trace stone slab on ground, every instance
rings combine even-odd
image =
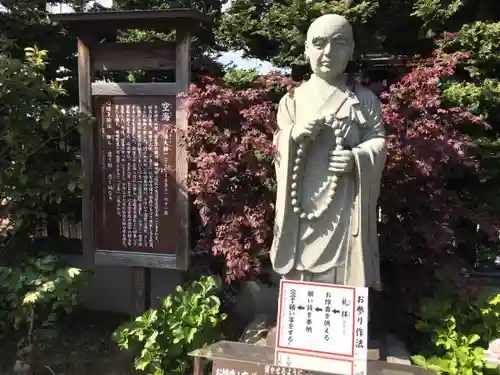
[[[395,336],[391,334],[385,334],[385,354],[384,352],[386,362],[407,365],[411,365],[410,353],[409,353],[404,344],[404,343]]]

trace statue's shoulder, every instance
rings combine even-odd
[[[308,81],[304,81],[302,82],[298,82],[291,84],[287,86],[287,93],[283,96],[282,100],[294,100],[297,93],[303,91]]]
[[[293,96],[288,93],[286,93],[280,100],[278,106],[278,111],[286,111],[290,113],[293,113],[295,108],[295,100]]]
[[[381,107],[381,103],[379,98],[374,92],[360,84],[355,85],[355,93],[358,100],[364,113],[370,116],[374,116],[378,118],[380,115]]]
[[[358,99],[363,105],[367,105],[371,107],[373,105],[379,105],[380,101],[376,94],[368,88],[360,84],[356,84],[355,87],[355,93]]]
[[[304,84],[308,82],[302,82],[297,84],[289,85],[287,88],[287,92],[281,99],[279,103],[280,106],[290,107],[294,107],[295,106],[296,98],[296,94],[301,92],[304,88]]]

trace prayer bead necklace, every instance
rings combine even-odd
[[[298,184],[302,177],[303,163],[306,152],[307,145],[307,141],[302,140],[298,142],[297,149],[292,171],[291,188],[290,197],[291,195],[291,202],[294,213],[298,214],[301,219],[312,221],[321,218],[328,209],[334,198],[339,177],[333,172],[328,178],[327,182],[329,186],[327,199],[322,206],[307,213],[302,207],[301,208],[299,195]],[[335,150],[343,150],[344,139],[340,127],[340,123],[334,119],[330,126],[333,130],[335,135]],[[329,167],[333,161],[333,149],[329,154]]]

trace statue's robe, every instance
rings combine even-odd
[[[299,273],[316,275],[341,268],[342,281],[331,279],[332,283],[380,288],[380,266],[377,227],[377,204],[379,196],[381,178],[386,159],[386,139],[381,117],[380,101],[372,92],[361,86],[357,86],[351,92],[346,85],[335,88],[314,77],[283,97],[279,104],[277,119],[278,127],[274,141],[277,151],[276,161],[277,189],[276,212],[273,241],[270,256],[275,272],[285,276]],[[294,127],[304,126],[311,118],[317,118],[320,113],[325,114],[332,113],[341,121],[345,140],[344,147],[352,149],[355,165],[350,173],[341,175],[333,201],[322,217],[314,221],[302,220],[292,209],[290,194],[293,163],[296,156],[297,143],[292,137]],[[329,152],[335,148],[335,137],[331,128],[325,126],[314,138],[308,141],[298,188],[301,207],[307,212],[321,206],[328,196],[328,176],[332,174],[329,170]]]

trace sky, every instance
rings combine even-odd
[[[276,69],[268,62],[262,61],[258,59],[243,59],[241,51],[233,51],[231,52],[223,53],[221,57],[218,59],[221,63],[226,64],[233,64],[237,67],[243,69],[250,69],[254,68],[258,70],[264,74],[270,71]],[[54,13],[64,13],[71,12],[71,8],[64,4],[54,6],[49,6],[50,11]],[[105,7],[111,7],[112,3],[112,0],[95,0],[99,3]],[[226,7],[228,6],[226,3]]]

